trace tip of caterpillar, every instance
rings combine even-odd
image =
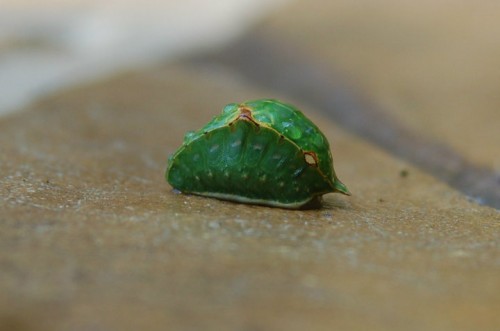
[[[351,196],[351,192],[348,189],[340,180],[336,179],[334,183],[334,187],[335,191],[343,194],[349,196]]]

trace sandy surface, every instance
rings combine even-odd
[[[477,206],[436,180],[346,133],[308,108],[304,110],[321,125],[332,144],[338,174],[353,192],[354,196],[327,195],[321,210],[295,211],[236,204],[174,193],[163,178],[167,155],[180,144],[184,131],[200,127],[228,101],[244,100],[264,94],[233,77],[216,73],[203,73],[176,66],[132,74],[55,96],[0,122],[1,153],[0,160],[1,229],[0,234],[0,293],[0,327],[23,330],[277,330],[327,330],[336,329],[366,330],[493,330],[499,325],[500,215],[493,209]]]

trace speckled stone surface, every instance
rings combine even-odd
[[[16,115],[0,120],[0,330],[418,330],[496,330],[500,324],[500,214],[495,210],[469,202],[462,195],[407,164],[350,135],[305,106],[300,107],[317,122],[330,141],[334,152],[337,172],[354,196],[327,195],[322,209],[297,211],[237,204],[199,197],[175,194],[164,180],[167,155],[179,146],[186,130],[199,128],[228,102],[258,98],[266,95],[234,77],[218,72],[199,72],[177,65],[127,75],[52,96]]]

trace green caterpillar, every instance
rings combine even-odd
[[[194,194],[245,203],[267,205],[288,208],[299,208],[327,193],[339,192],[350,196],[348,189],[337,177],[334,170],[329,144],[323,133],[295,107],[273,99],[262,99],[239,104],[233,103],[226,105],[221,114],[215,117],[200,130],[187,132],[181,147],[169,157],[166,179],[176,189],[184,193]]]

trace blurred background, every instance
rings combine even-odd
[[[115,72],[161,60],[171,59],[188,53],[217,47],[239,35],[258,19],[284,4],[287,0],[226,0],[212,1],[190,0],[183,1],[171,0],[153,0],[145,2],[137,0],[99,1],[95,0],[77,0],[73,1],[55,0],[32,1],[28,0],[3,0],[0,4],[0,97],[0,115],[17,109],[38,97],[61,88],[104,77]]]

